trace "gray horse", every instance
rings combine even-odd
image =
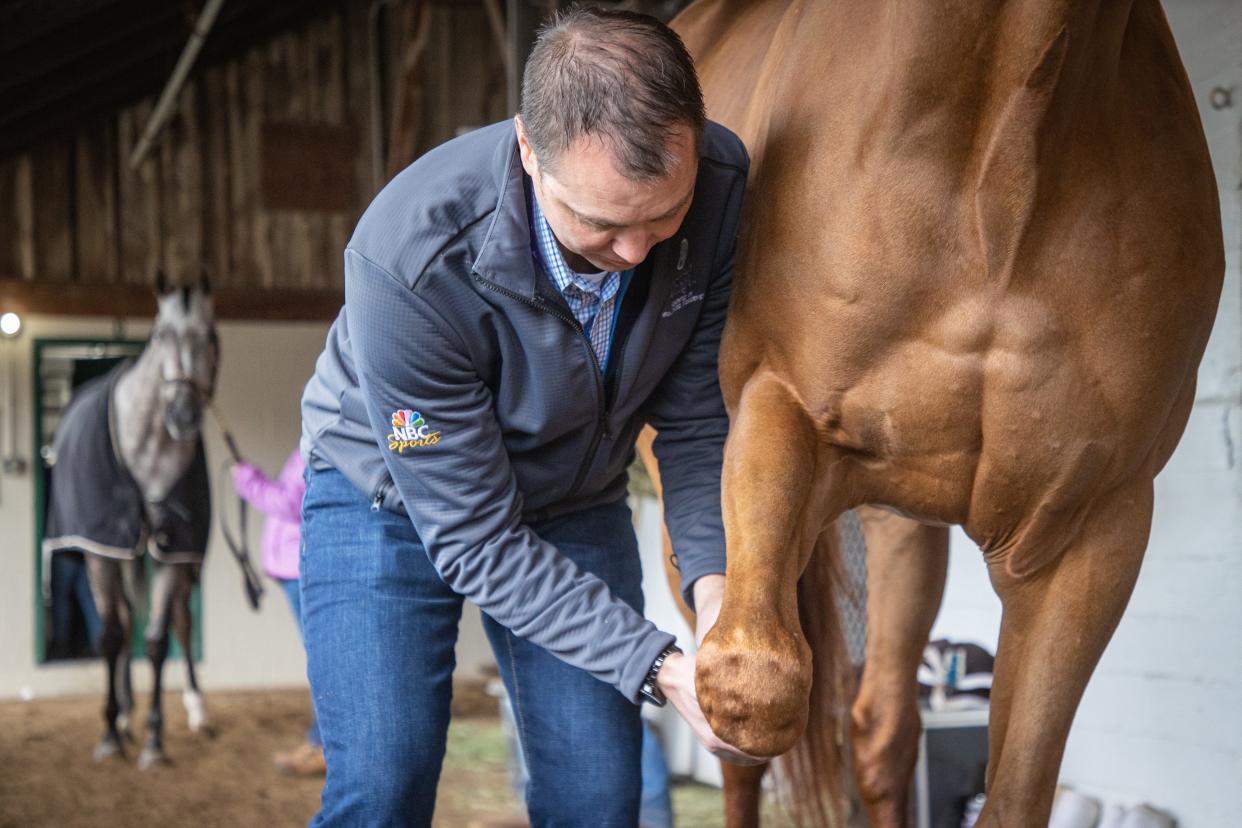
[[[94,753],[96,760],[124,754],[122,735],[126,735],[133,704],[129,673],[129,645],[135,608],[145,595],[143,551],[149,551],[155,563],[145,644],[154,672],[153,698],[147,722],[147,740],[137,762],[142,769],[167,762],[162,743],[161,678],[172,627],[186,656],[188,688],[183,695],[191,730],[201,730],[207,721],[190,654],[191,626],[190,595],[200,573],[210,521],[208,476],[200,433],[203,410],[213,396],[219,355],[210,289],[205,273],[196,287],[171,288],[161,272],[156,279],[158,311],[148,344],[137,358],[78,389],[57,430],[45,555],[64,548],[85,551],[93,594],[103,624],[98,646],[107,666],[107,701],[104,711],[105,733]]]

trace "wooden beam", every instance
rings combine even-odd
[[[156,309],[154,293],[149,287],[138,285],[60,285],[1,278],[0,283],[0,312],[14,311],[26,315],[129,317],[153,316]],[[329,321],[336,317],[343,303],[343,293],[333,290],[256,290],[232,288],[220,288],[214,292],[215,315],[218,320],[242,320]]]

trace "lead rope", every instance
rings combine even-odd
[[[229,528],[226,508],[220,508],[220,526],[227,545],[242,571],[244,588],[252,610],[258,612],[264,588],[251,563],[248,544],[248,507],[244,499],[236,495],[238,518],[238,532],[234,535]],[[231,457],[232,464],[241,462],[240,452],[230,431],[225,427],[222,417],[213,405],[208,403],[207,408],[213,416]],[[225,483],[221,478],[228,478],[230,463],[226,462],[222,465],[218,474],[217,487],[221,492]]]

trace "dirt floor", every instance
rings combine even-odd
[[[129,749],[129,759],[93,763],[90,754],[101,732],[100,697],[0,703],[0,828],[138,825],[255,826],[270,828],[305,825],[316,810],[321,782],[284,777],[271,763],[272,753],[295,745],[303,732],[310,702],[302,691],[208,694],[208,711],[216,732],[212,737],[189,734],[179,693],[165,698],[166,748],[174,763],[171,767],[141,773],[134,764],[139,747]],[[479,693],[458,692],[437,807],[436,828],[489,828],[522,813],[507,784],[503,742],[493,700]],[[697,785],[677,785],[674,790],[674,808],[681,828],[709,828],[722,824],[720,791]],[[139,716],[146,707],[140,699]]]

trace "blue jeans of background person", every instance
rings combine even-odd
[[[301,609],[299,581],[295,579],[277,579],[287,596],[301,636],[305,647],[305,633],[301,618]],[[312,699],[311,722],[306,735],[306,740],[310,745],[321,746],[322,742],[319,732],[317,719],[313,706],[313,696]]]
[[[311,686],[325,748],[327,776],[314,826],[430,826],[449,722],[454,649],[463,600],[440,580],[408,517],[370,508],[370,502],[337,471],[308,471],[302,523],[301,598]],[[570,666],[485,617],[484,624],[515,712],[530,776],[526,799],[529,818],[535,827],[589,825],[593,828],[634,828],[639,817],[642,730],[639,708],[586,672]],[[577,564],[604,580],[618,597],[641,610],[641,565],[628,507],[622,501],[537,524],[531,528]]]
[[[72,655],[68,650],[73,623],[73,615],[75,606],[80,610],[88,643],[93,650],[97,645],[102,625],[96,607],[91,589],[88,570],[83,553],[72,551],[59,551],[52,553],[50,568],[50,589],[52,597],[52,613],[53,617],[52,646],[61,656]]]
[[[644,828],[671,828],[674,824],[668,770],[662,747],[654,731],[648,723],[644,721],[644,728],[642,748],[642,789],[640,823]]]

